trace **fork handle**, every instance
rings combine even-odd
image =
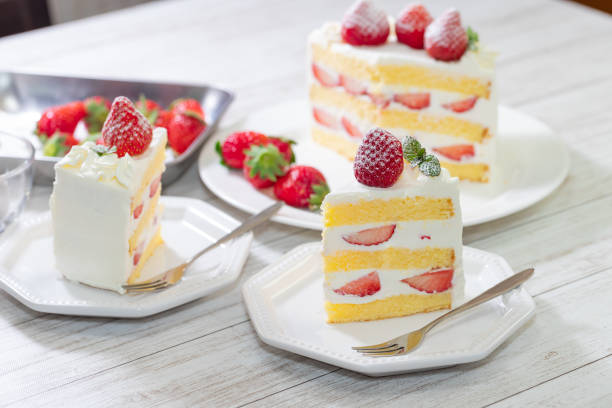
[[[456,308],[439,317],[423,327],[424,332],[426,332],[442,321],[448,318],[488,301],[509,291],[515,288],[530,278],[534,272],[534,268],[528,268],[502,281],[471,300]]]
[[[221,244],[239,236],[251,230],[269,219],[276,214],[283,204],[281,201],[277,201],[272,205],[261,211],[261,212],[250,217],[242,224],[215,242],[194,255],[184,262],[185,266],[188,266],[205,253],[221,245]]]

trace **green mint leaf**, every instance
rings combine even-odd
[[[418,165],[424,159],[426,151],[421,145],[414,137],[410,136],[411,137],[405,137],[403,143],[403,150],[404,158],[414,167]]]
[[[468,49],[473,51],[477,51],[478,49],[479,36],[478,35],[472,28],[468,26],[467,30],[468,42]]]
[[[102,145],[95,145],[90,148],[99,156],[102,157],[102,156],[111,154],[116,153],[117,149],[116,146],[110,146],[110,147]]]
[[[441,167],[438,159],[433,155],[430,154],[425,156],[424,160],[419,164],[419,170],[425,175],[431,177],[435,177],[440,175],[441,171]]]

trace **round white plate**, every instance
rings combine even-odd
[[[54,266],[50,212],[24,221],[10,230],[11,236],[0,247],[0,287],[26,306],[38,311],[58,314],[132,318],[142,317],[168,310],[216,291],[234,282],[239,276],[248,255],[253,233],[248,233],[206,254],[192,265],[179,284],[159,292],[131,295],[121,295],[112,291],[94,288],[65,280]],[[162,236],[165,242],[147,262],[142,272],[143,280],[177,264],[224,235],[239,225],[238,221],[208,204],[196,199],[162,196],[161,203],[165,207],[162,219]]]
[[[539,201],[555,190],[566,177],[569,167],[569,157],[565,144],[547,125],[530,116],[507,107],[500,106],[498,147],[502,181],[496,194],[485,193],[482,188],[462,183],[461,202],[464,226],[470,226],[493,220],[519,211]],[[332,191],[346,184],[348,178],[353,177],[352,163],[328,149],[321,147],[310,140],[308,108],[305,101],[296,99],[255,112],[242,120],[218,132],[210,139],[202,150],[199,159],[199,173],[203,182],[212,192],[231,205],[253,214],[270,205],[273,195],[270,189],[259,191],[253,188],[243,177],[240,171],[227,169],[219,164],[219,158],[215,150],[215,143],[235,130],[252,130],[291,138],[297,142],[295,149],[297,163],[311,165],[323,172]],[[284,206],[272,220],[289,225],[319,230],[323,227],[321,215],[306,210]]]
[[[351,346],[360,346],[379,343],[416,329],[446,312],[441,311],[369,322],[327,324],[324,308],[323,279],[320,242],[299,246],[248,280],[243,287],[243,295],[255,329],[262,340],[270,345],[347,369],[372,376],[381,376],[435,368],[476,361],[486,357],[534,314],[535,303],[525,289],[519,288],[457,316],[453,320],[435,327],[426,337],[419,348],[405,355],[381,358],[365,357],[351,350]],[[500,256],[464,246],[463,257],[466,286],[464,299],[458,299],[453,302],[459,305],[513,274],[508,264]]]

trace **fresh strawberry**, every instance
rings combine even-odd
[[[152,126],[156,123],[159,113],[162,109],[160,105],[154,101],[145,97],[142,93],[139,99],[135,104],[136,108],[147,118]]]
[[[367,89],[367,85],[359,81],[344,75],[340,75],[340,80],[341,86],[343,86],[346,92],[350,93],[350,94],[358,96],[366,93]]]
[[[43,143],[42,151],[45,156],[60,157],[65,156],[74,144],[78,144],[78,141],[70,134],[57,131],[54,135],[49,138],[42,137],[41,140]]]
[[[299,207],[307,207],[313,210],[318,210],[324,198],[330,191],[325,178],[322,173],[313,167],[301,165],[293,165],[285,175],[278,180],[274,186],[274,193],[277,198],[292,206]]]
[[[362,297],[372,295],[378,292],[381,287],[378,272],[374,271],[357,279],[349,282],[340,288],[333,291],[336,293],[342,295],[352,295]]]
[[[322,125],[332,129],[338,129],[338,122],[335,116],[321,108],[313,107],[313,116],[316,121],[317,122]]]
[[[132,156],[136,156],[144,152],[148,147],[152,139],[152,127],[146,118],[140,113],[129,99],[123,96],[119,96],[113,102],[110,111],[102,129],[102,135],[106,146],[116,146],[118,157],[122,157],[126,154]]]
[[[343,116],[341,119],[342,126],[343,126],[345,130],[350,136],[361,139],[363,135],[357,126],[355,125],[351,122],[347,118]]]
[[[403,105],[411,109],[416,110],[424,109],[430,105],[430,93],[405,93],[403,94],[396,94],[393,99],[394,101]]]
[[[76,101],[64,105],[51,107],[42,112],[41,117],[37,123],[36,133],[44,139],[52,136],[57,132],[59,132],[72,135],[79,121],[85,117],[87,112],[86,111],[84,103],[80,101]]]
[[[222,144],[219,140],[216,145],[216,150],[221,158],[221,164],[225,165],[229,167],[242,169],[245,158],[245,150],[249,148],[253,145],[264,145],[268,144],[268,137],[263,134],[251,131],[240,131],[230,134]]]
[[[390,102],[391,102],[391,98],[383,94],[368,93],[368,95],[373,103],[383,109],[389,106]]]
[[[160,110],[154,123],[154,126],[157,127],[168,128],[169,123],[173,116],[173,113],[169,111],[164,110]]]
[[[276,146],[281,153],[289,164],[295,163],[295,155],[291,146],[296,142],[287,138],[277,137],[268,137],[268,143]]]
[[[95,143],[98,145],[105,145],[105,143],[104,139],[101,135],[96,139]]]
[[[205,115],[203,110],[200,104],[196,99],[190,98],[182,98],[176,100],[172,102],[170,106],[170,110],[175,114],[185,114],[189,116],[192,116],[204,122],[205,120]]]
[[[358,245],[369,246],[378,245],[387,241],[392,237],[396,228],[395,224],[394,224],[366,229],[343,236],[343,240],[351,244]]]
[[[387,131],[379,128],[374,128],[368,132],[359,145],[354,162],[354,173],[356,180],[365,185],[375,187],[389,187],[397,181],[403,170],[404,163],[401,143],[397,138]]]
[[[174,112],[167,126],[168,138],[168,143],[176,153],[181,154],[186,151],[193,142],[202,132],[206,127],[206,123],[196,115],[187,114],[187,112],[179,113]]]
[[[468,98],[454,102],[448,103],[441,105],[446,109],[452,110],[457,113],[462,113],[471,110],[475,105],[479,96],[473,96]]]
[[[334,87],[342,85],[340,81],[340,76],[336,73],[325,68],[317,64],[313,63],[311,67],[313,75],[321,85],[328,87]]]
[[[385,43],[390,32],[390,26],[385,12],[377,8],[369,0],[359,0],[351,6],[351,7],[344,16],[341,27],[341,35],[344,41],[349,44],[358,46],[363,45],[379,45]]]
[[[401,13],[395,24],[395,29],[398,41],[416,49],[423,49],[424,43],[424,34],[426,27],[434,20],[424,6],[420,4],[409,4]]]
[[[284,175],[287,169],[288,163],[275,145],[269,144],[262,146],[258,146],[254,145],[245,151],[246,158],[244,162],[243,170],[243,174],[247,180],[256,188],[265,188],[274,185],[278,178]]]
[[[152,198],[157,192],[160,186],[161,182],[161,175],[160,175],[157,177],[151,182],[149,190],[149,198]]]
[[[100,132],[110,110],[111,104],[109,100],[101,96],[94,96],[88,98],[83,101],[86,110],[85,123],[89,133],[91,134]]]
[[[135,208],[134,207],[133,213],[133,217],[134,219],[138,219],[142,213],[144,206],[144,204],[142,203]]]
[[[420,291],[428,293],[434,293],[446,291],[452,286],[453,269],[446,269],[442,270],[432,271],[401,280],[401,281]]]
[[[434,148],[432,150],[437,153],[445,157],[456,161],[460,161],[464,158],[469,158],[475,156],[475,150],[473,145],[469,144],[461,144],[457,145],[453,145]]]
[[[436,59],[444,61],[452,61],[459,60],[465,52],[468,46],[468,36],[465,29],[461,25],[461,19],[458,11],[454,9],[449,9],[427,26],[424,37],[425,48],[429,55]]]

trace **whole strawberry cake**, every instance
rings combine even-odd
[[[101,129],[102,136],[101,145],[90,141],[73,147],[65,157],[55,165],[55,180],[50,201],[54,239],[54,249],[57,268],[67,279],[93,286],[125,293],[123,285],[137,280],[146,261],[162,243],[160,224],[162,208],[158,203],[161,192],[161,177],[164,170],[165,150],[167,139],[166,129],[152,127],[147,119],[128,98],[118,97],[114,101]]]
[[[342,189],[333,191],[326,196],[322,205],[324,221],[323,240],[323,257],[325,305],[329,323],[375,320],[451,308],[452,302],[463,290],[462,249],[462,225],[459,198],[459,180],[449,175],[434,155],[428,153],[414,137],[406,137],[402,142],[388,131],[377,128],[366,133],[358,148],[354,163],[354,180]]]
[[[441,164],[451,175],[467,181],[492,185],[494,177],[495,149],[497,130],[497,101],[495,89],[495,53],[488,51],[478,43],[478,33],[463,24],[459,11],[450,9],[437,16],[431,15],[425,6],[420,4],[409,4],[397,15],[390,16],[370,0],[359,0],[348,10],[340,22],[329,22],[312,32],[308,39],[309,65],[309,96],[312,119],[311,134],[314,141],[333,150],[351,160],[355,157],[358,145],[368,129],[376,126],[387,129],[399,135],[410,134],[437,156]]]

